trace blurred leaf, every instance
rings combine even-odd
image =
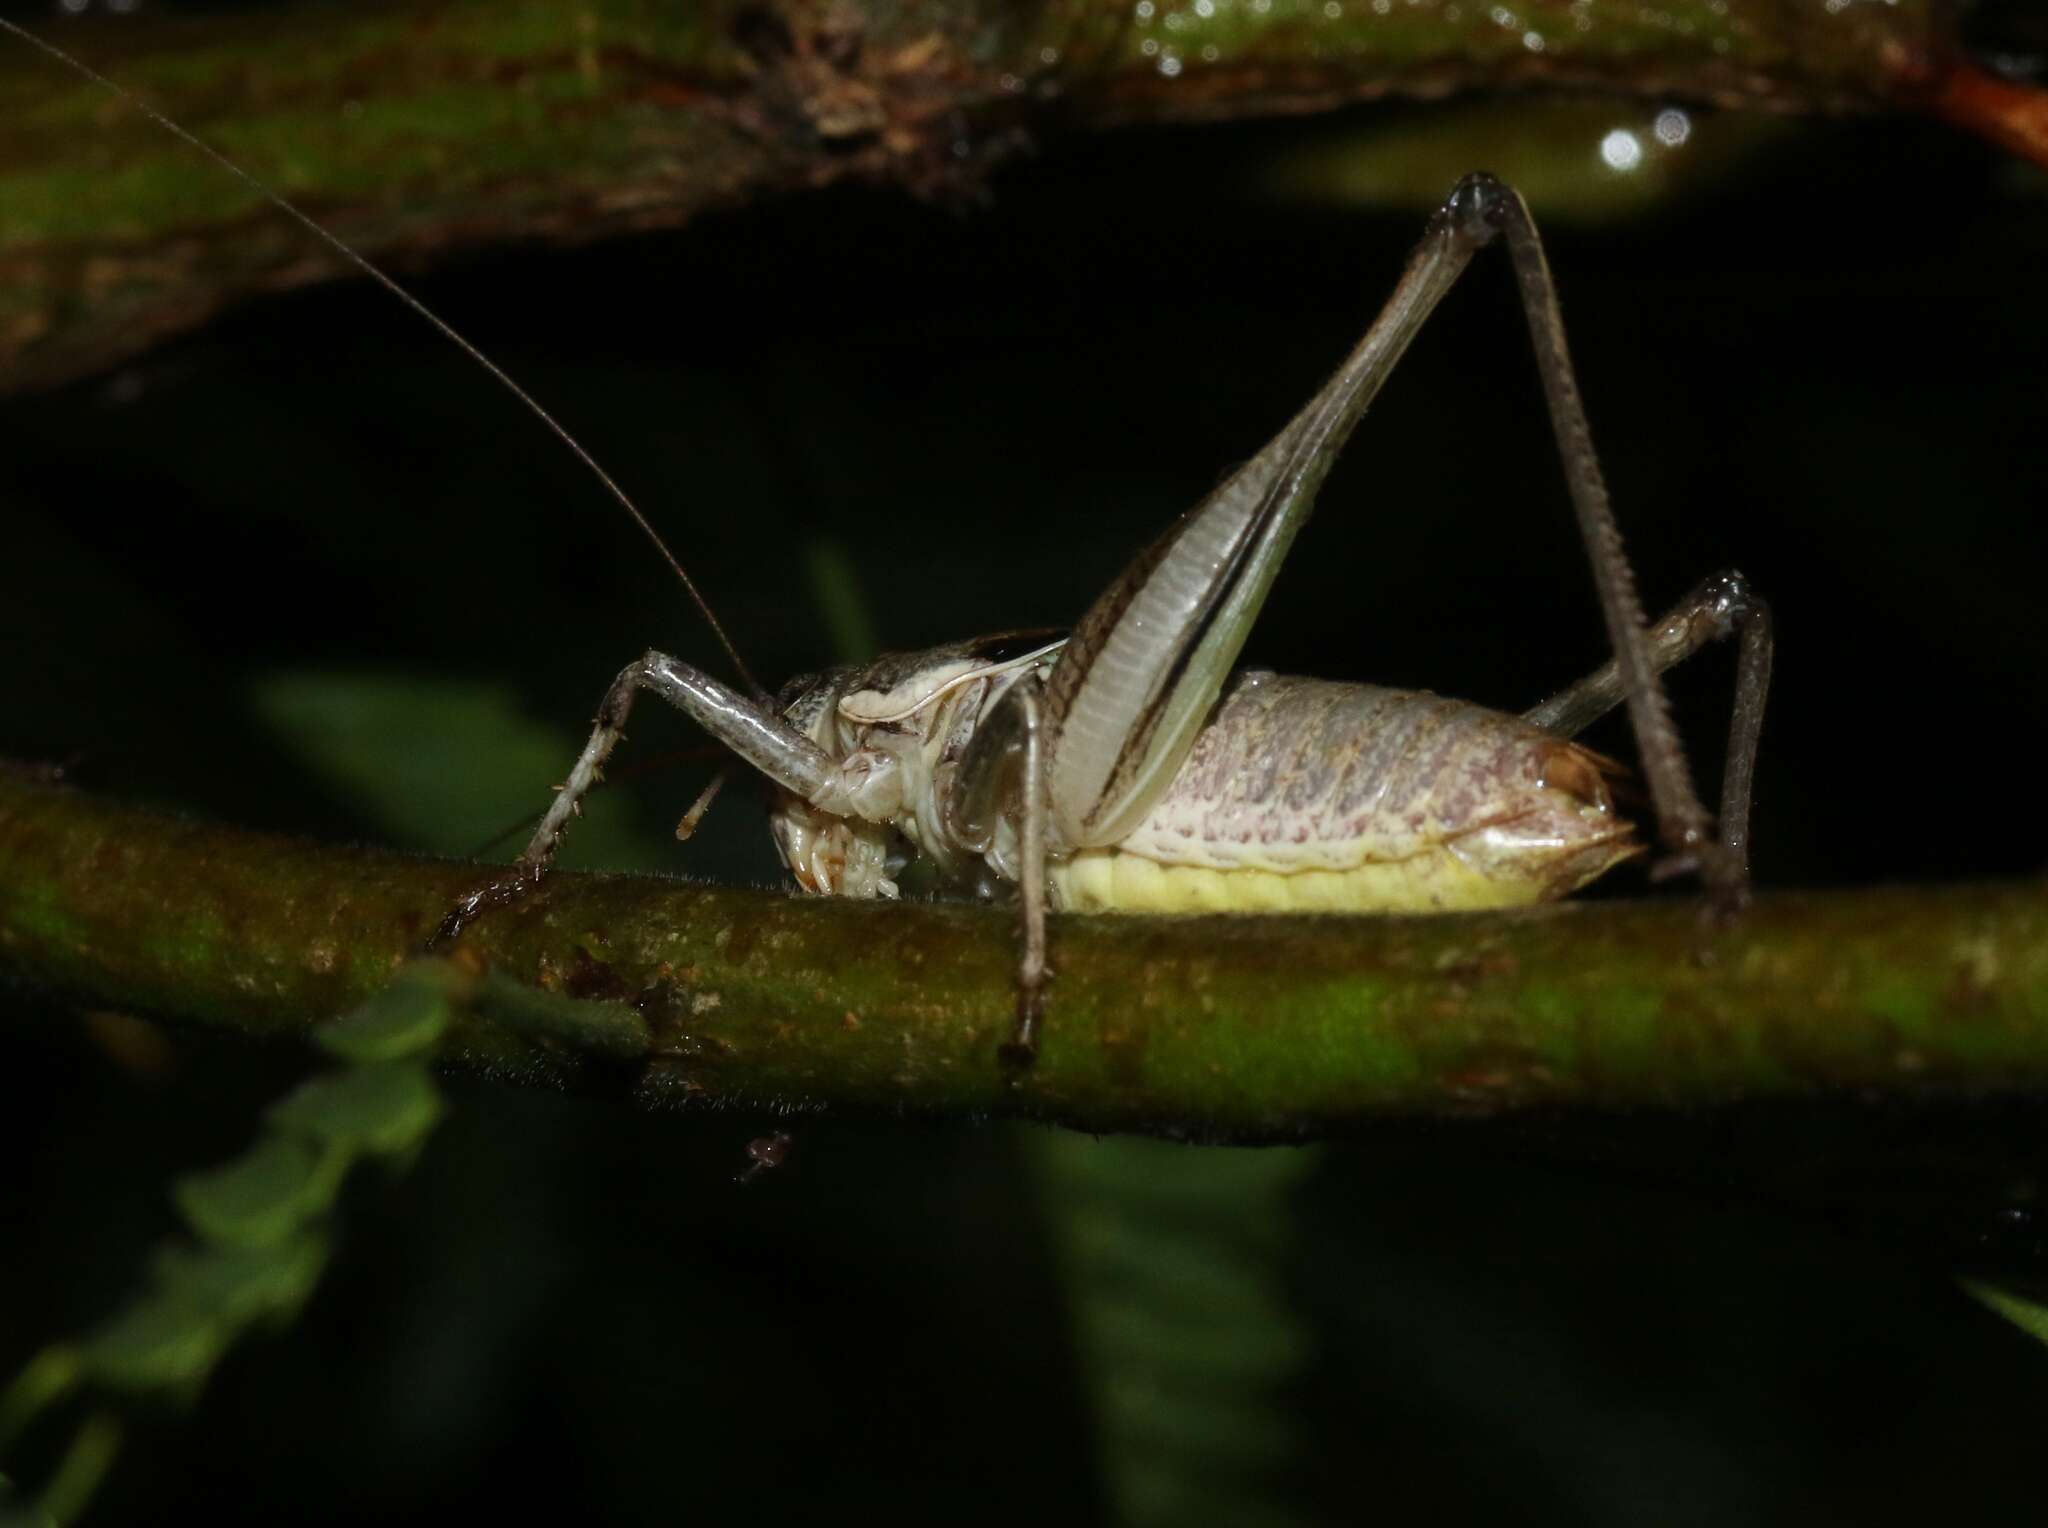
[[[1971,1296],[2037,1341],[2048,1344],[2048,1307],[1996,1285],[1972,1279],[1962,1279],[1962,1286]]]
[[[351,797],[381,830],[414,849],[467,857],[503,840],[515,848],[549,802],[551,787],[565,775],[583,741],[560,729],[535,723],[504,687],[399,676],[300,671],[276,674],[259,682],[252,701],[263,724],[313,772]],[[585,799],[583,815],[564,842],[563,864],[655,868],[657,837],[635,830],[626,800],[598,791]]]
[[[628,1059],[645,1054],[652,1042],[646,1018],[627,1003],[576,998],[552,991],[531,987],[493,970],[481,984],[474,1003],[479,1013],[533,1039],[615,1059]]]
[[[81,1356],[77,1348],[66,1343],[45,1347],[28,1363],[0,1396],[0,1447],[9,1444],[39,1412],[74,1388],[82,1376]]]
[[[119,1447],[121,1432],[119,1421],[105,1413],[96,1413],[80,1426],[30,1520],[39,1524],[67,1525],[76,1519],[98,1486]]]
[[[862,663],[882,650],[873,607],[845,541],[820,535],[807,542],[804,549],[805,566],[811,592],[827,635],[828,649],[837,663]]]
[[[1131,1528],[1188,1523],[1282,1524],[1298,1520],[1283,1481],[1301,1446],[1282,1389],[1295,1379],[1311,1348],[1311,1339],[1284,1298],[1283,1264],[1291,1243],[1288,1192],[1317,1157],[1303,1148],[1199,1149],[1154,1142],[1095,1139],[1046,1131],[1032,1137],[1048,1218],[1061,1251],[1116,1521]]]
[[[451,962],[419,959],[402,969],[387,986],[342,1018],[315,1031],[314,1044],[339,1059],[359,1064],[386,1062],[431,1055],[452,1019],[451,996],[469,981]]]
[[[212,1171],[179,1178],[173,1196],[195,1232],[208,1241],[239,1247],[274,1246],[331,1205],[350,1157],[345,1147],[329,1146],[320,1150],[289,1138],[271,1138],[260,1142],[242,1157]]]
[[[169,1297],[208,1313],[233,1329],[264,1318],[287,1317],[296,1312],[313,1291],[330,1251],[325,1237],[307,1231],[275,1247],[245,1248],[168,1246],[160,1250],[153,1264],[154,1275]]]
[[[162,1293],[136,1301],[84,1341],[82,1352],[91,1379],[115,1388],[133,1390],[172,1389],[196,1384],[205,1378],[226,1348],[231,1336],[230,1325],[181,1294]]]
[[[350,1154],[362,1150],[381,1155],[406,1151],[423,1139],[441,1115],[441,1101],[423,1061],[403,1061],[366,1065],[309,1080],[267,1112],[271,1124]]]
[[[192,1228],[209,1246],[164,1245],[151,1262],[151,1287],[76,1348],[53,1345],[29,1363],[0,1399],[0,1446],[10,1445],[27,1422],[86,1378],[113,1388],[193,1399],[240,1330],[260,1321],[282,1326],[298,1313],[316,1286],[329,1256],[328,1236],[305,1226],[330,1209],[348,1166],[365,1153],[410,1160],[441,1115],[441,1101],[430,1071],[430,1055],[451,1017],[450,1000],[464,995],[472,981],[451,961],[413,962],[343,1019],[313,1031],[328,1050],[355,1064],[307,1081],[267,1112],[268,1133],[243,1156],[215,1170],[178,1179],[173,1195]],[[41,1498],[51,1516],[67,1522],[81,1511],[110,1465],[120,1437],[113,1418],[99,1414],[81,1426]]]

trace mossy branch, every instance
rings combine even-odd
[[[1732,928],[1707,927],[1690,900],[1570,905],[1521,914],[1405,919],[1058,919],[1049,1031],[1036,1069],[1013,1080],[996,1063],[1012,1000],[1013,928],[1002,911],[971,906],[871,904],[635,877],[556,874],[522,905],[486,917],[465,936],[463,959],[577,1000],[539,1042],[530,1016],[496,1023],[487,1004],[456,1027],[443,1059],[513,1081],[611,1089],[644,1101],[1032,1116],[1083,1129],[1245,1140],[1316,1136],[1390,1117],[1483,1115],[1526,1109],[1686,1108],[1734,1100],[2048,1085],[2048,887],[2027,884],[1766,895]],[[301,1035],[386,982],[453,902],[488,873],[473,865],[324,846],[166,817],[44,782],[0,776],[0,975],[72,1001],[260,1034]],[[621,1000],[638,1008],[646,1027],[620,1026]]]
[[[689,221],[706,211],[854,178],[945,198],[977,195],[991,166],[1022,142],[1122,125],[1306,114],[1377,98],[1548,86],[1775,111],[1929,110],[2048,163],[2048,95],[1983,74],[1955,46],[1947,0],[1675,0],[1624,6],[1291,0],[958,0],[910,6],[866,0],[582,0],[416,0],[404,5],[301,5],[183,19],[53,27],[53,36],[292,196],[371,257],[407,270],[508,238],[572,242]],[[337,275],[341,266],[240,187],[90,84],[8,37],[0,68],[0,387],[40,386],[100,369],[246,295]]]

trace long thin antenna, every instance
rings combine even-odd
[[[125,87],[13,21],[0,16],[0,27],[109,93],[205,157],[287,215],[312,236],[386,290],[458,348],[522,403],[595,477],[638,526],[685,587],[743,680],[758,698],[767,694],[746,664],[714,611],[680,562],[639,507],[581,443],[551,413],[484,352],[445,321],[401,283],[271,187]]]

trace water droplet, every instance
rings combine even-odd
[[[1631,173],[1640,166],[1643,156],[1642,144],[1633,132],[1618,128],[1609,132],[1601,141],[1599,148],[1600,157],[1607,166],[1618,173]]]
[[[1654,120],[1653,131],[1659,143],[1668,148],[1675,148],[1684,144],[1689,138],[1691,131],[1690,118],[1685,111],[1675,108],[1668,108],[1659,112]]]

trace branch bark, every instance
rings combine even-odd
[[[991,165],[1026,137],[1152,123],[1318,112],[1362,100],[1544,84],[1774,110],[1935,110],[2048,163],[2048,95],[1991,80],[1962,61],[1949,35],[1947,0],[1682,0],[1627,6],[1405,0],[1391,7],[1350,0],[963,0],[907,5],[867,0],[716,0],[681,6],[638,0],[410,0],[409,4],[299,7],[183,21],[66,27],[56,36],[304,205],[375,260],[413,270],[460,250],[512,239],[580,242],[634,229],[681,225],[705,211],[851,178],[885,181],[927,196],[972,196]],[[0,66],[0,388],[46,385],[98,370],[248,295],[328,278],[341,268],[240,188],[98,90],[9,38]]]
[[[1008,916],[984,907],[807,899],[662,879],[555,874],[524,905],[490,916],[465,936],[462,958],[559,994],[595,1000],[586,1047],[573,1020],[546,1046],[481,1012],[464,1020],[444,1059],[516,1082],[612,1089],[641,1101],[1031,1116],[1078,1128],[1229,1140],[1302,1139],[1385,1118],[1482,1116],[1529,1109],[1674,1109],[1765,1098],[2035,1088],[2048,1084],[2048,888],[2033,883],[1764,896],[1733,928],[1706,928],[1691,901],[1566,905],[1520,914],[1376,920],[1331,918],[1058,919],[1049,1030],[1035,1070],[1007,1080],[994,1059],[1011,1009],[1014,936]],[[377,989],[481,872],[477,866],[311,844],[158,815],[31,779],[0,775],[0,976],[70,1001],[262,1035],[299,1035]],[[638,1007],[650,1038],[644,1054],[620,1056],[617,1001]]]

